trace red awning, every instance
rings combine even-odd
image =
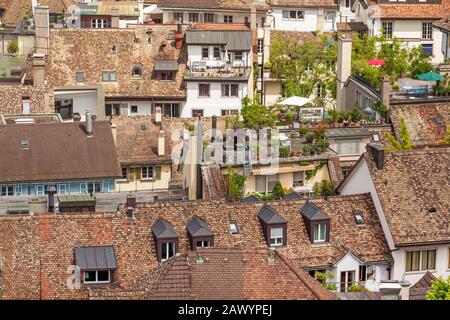
[[[385,63],[386,62],[382,59],[372,59],[368,61],[368,64],[374,66],[383,66]]]

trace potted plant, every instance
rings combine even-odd
[[[8,53],[12,56],[16,56],[19,50],[19,46],[17,41],[13,41],[9,43],[7,49]]]
[[[272,66],[272,63],[269,61],[268,61],[264,64],[263,69],[263,74],[264,78],[270,78],[270,74]]]
[[[306,142],[309,143],[309,144],[313,142],[314,138],[314,134],[313,133],[309,133],[305,135]]]
[[[304,147],[303,145],[303,152],[305,155],[309,155],[313,152],[314,148],[314,147],[309,145],[305,145]]]

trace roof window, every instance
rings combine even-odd
[[[24,149],[29,149],[30,147],[29,141],[27,139],[23,139],[22,141],[21,139],[21,148]]]
[[[239,234],[239,230],[238,226],[237,221],[232,220],[234,221],[230,221],[230,230],[232,234]]]
[[[361,212],[357,211],[356,210],[354,214],[355,222],[358,225],[362,225],[364,224],[364,220]]]

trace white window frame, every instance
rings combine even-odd
[[[24,114],[28,114],[30,113],[31,105],[31,101],[28,99],[23,99],[22,102],[22,113]]]
[[[110,270],[88,270],[90,271],[85,271],[83,275],[83,284],[102,284],[111,283],[111,274]],[[108,280],[106,281],[98,281],[98,272],[102,272],[100,271],[107,271],[108,273]],[[95,281],[86,281],[86,275],[85,277],[86,272],[95,272]]]
[[[279,246],[283,246],[284,234],[284,228],[282,227],[273,227],[271,228],[270,229],[270,246],[273,247]],[[277,235],[274,235],[274,230],[277,231],[281,230],[281,236]]]
[[[85,194],[88,193],[87,183],[86,182],[82,182],[79,187],[80,191],[81,194]],[[83,185],[84,187],[84,192],[83,189]]]
[[[154,176],[154,170],[153,166],[144,166],[142,167],[141,168],[141,180],[152,180],[154,179],[153,174]],[[144,169],[146,169],[146,173],[144,176]],[[149,175],[150,171],[151,173],[151,178]]]
[[[211,247],[211,241],[207,240],[199,240],[201,241],[196,241],[196,248],[206,248]],[[201,243],[201,245],[198,244]]]
[[[65,184],[59,184],[57,185],[58,191],[57,189],[58,194],[65,195],[63,194],[67,194],[67,185]]]
[[[21,185],[16,185],[14,189],[15,196],[22,196],[23,194],[23,189]]]
[[[326,242],[327,234],[327,224],[323,223],[319,223],[321,224],[315,224],[313,228],[313,242],[316,243],[322,243]],[[323,228],[323,238],[320,237],[320,235]],[[317,232],[315,231],[317,230]],[[317,226],[317,229],[316,228]]]
[[[45,193],[45,188],[43,184],[39,184],[37,185],[36,186],[36,195],[44,195]]]
[[[159,245],[161,245],[161,261],[164,261],[176,255],[176,242],[172,242],[168,241],[167,242],[163,242]],[[173,255],[169,257],[169,245],[172,246]],[[166,258],[163,258],[163,253],[165,250]]]
[[[406,250],[405,253],[405,258],[404,262],[405,266],[404,269],[406,274],[415,273],[421,273],[425,271],[434,271],[436,270],[437,256],[438,252],[437,248],[421,248],[423,249]],[[417,270],[412,270],[406,271],[407,267],[407,253],[409,253],[410,252],[419,252],[419,262],[418,260],[419,265],[419,269]],[[423,269],[422,266],[423,252],[425,251],[435,251],[434,260],[434,268],[432,269]]]

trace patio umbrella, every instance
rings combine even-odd
[[[368,60],[368,64],[372,66],[383,66],[385,63],[386,62],[382,59],[370,59],[372,60]]]
[[[441,74],[434,72],[426,72],[428,73],[424,73],[417,76],[417,79],[421,80],[432,81],[439,81],[444,79],[444,78]]]
[[[280,102],[281,105],[285,105],[298,106],[300,107],[312,101],[311,99],[303,97],[293,96],[292,96]]]

